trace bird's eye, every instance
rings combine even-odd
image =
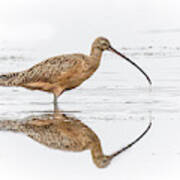
[[[107,46],[107,43],[102,43],[103,46]]]
[[[104,158],[103,163],[106,163],[108,161],[105,159]]]

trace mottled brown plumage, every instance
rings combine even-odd
[[[80,152],[86,150],[90,150],[91,152],[92,158],[97,167],[103,168],[109,165],[112,159],[133,145],[143,137],[151,127],[151,122],[147,129],[134,141],[125,147],[111,155],[104,155],[102,150],[101,143],[98,137],[93,130],[92,130],[78,119],[74,118],[66,115],[60,112],[56,112],[52,114],[37,116],[33,116],[26,118],[22,120],[14,121],[0,121],[0,131],[11,131],[23,133],[38,142],[49,147],[50,148],[63,150],[68,151]]]
[[[24,71],[13,73],[5,74],[0,76],[0,86],[15,86],[24,87],[33,90],[40,90],[48,92],[53,93],[55,98],[54,102],[56,105],[57,97],[61,95],[64,91],[72,89],[78,86],[92,75],[96,70],[99,66],[102,54],[104,50],[110,50],[116,53],[128,61],[139,69],[146,77],[151,84],[150,78],[144,73],[145,72],[129,59],[124,56],[111,47],[110,42],[106,38],[100,37],[93,42],[91,49],[91,52],[89,56],[82,54],[70,54],[53,57],[46,60]]]

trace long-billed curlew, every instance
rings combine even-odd
[[[53,93],[54,95],[54,104],[57,105],[57,99],[64,91],[72,89],[78,86],[87,79],[96,71],[99,66],[102,54],[104,50],[108,50],[113,52],[117,54],[125,59],[141,71],[146,77],[149,83],[151,84],[151,81],[147,74],[137,65],[128,58],[113,48],[110,43],[108,39],[102,37],[98,37],[93,43],[91,48],[91,52],[89,56],[82,54],[70,54],[53,57],[46,60],[37,64],[29,69],[19,72],[11,73],[0,75],[0,86],[11,86],[24,87],[33,90],[40,90]]]
[[[49,115],[33,116],[23,119],[23,121],[18,120],[16,121],[7,120],[3,121],[0,121],[0,131],[11,131],[16,132],[23,133],[36,141],[49,147],[54,149],[58,149],[66,151],[80,152],[86,150],[90,150],[92,157],[93,161],[97,167],[102,168],[107,167],[110,163],[112,159],[129,148],[137,142],[147,133],[151,126],[151,121],[145,131],[136,139],[132,142],[123,148],[116,152],[110,155],[106,155],[103,153],[100,140],[96,134],[87,126],[79,120],[73,117],[68,116],[60,112],[55,112],[57,113]]]

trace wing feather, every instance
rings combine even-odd
[[[70,55],[65,55],[63,56],[59,56],[47,59],[47,60],[40,63],[34,66],[26,71],[25,70],[26,74],[25,82],[23,83],[37,82],[39,81],[44,82],[53,83],[60,79],[59,78],[67,73],[68,73],[74,69],[75,69],[81,64],[80,59]]]

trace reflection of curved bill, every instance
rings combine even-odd
[[[151,122],[145,131],[134,141],[125,147],[109,156],[104,155],[102,149],[100,141],[96,134],[87,126],[79,120],[72,117],[67,116],[60,112],[56,112],[52,114],[37,116],[33,116],[26,118],[22,121],[0,121],[0,130],[8,131],[21,132],[42,144],[43,144],[51,148],[63,150],[67,151],[71,151],[78,152],[89,149],[91,152],[92,158],[97,167],[102,168],[108,166],[113,158],[133,145],[138,141],[147,133],[151,126]]]

